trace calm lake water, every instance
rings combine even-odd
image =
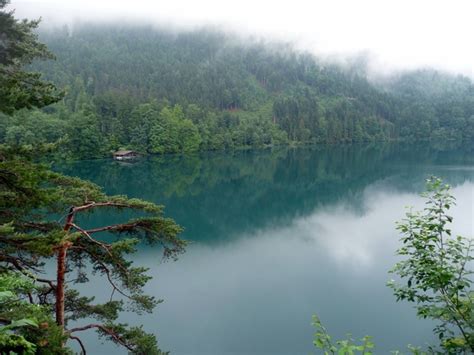
[[[153,278],[146,290],[164,301],[153,314],[141,316],[126,314],[122,318],[132,324],[140,324],[157,334],[161,348],[177,355],[197,354],[222,355],[304,354],[317,353],[312,344],[311,314],[318,314],[332,335],[341,337],[350,332],[356,337],[372,334],[377,345],[377,355],[396,349],[405,350],[407,344],[423,345],[435,341],[431,333],[432,324],[418,319],[412,306],[406,303],[397,303],[386,283],[391,277],[388,271],[396,261],[394,254],[399,244],[395,224],[405,214],[405,206],[421,207],[424,201],[417,195],[424,190],[424,179],[433,174],[443,178],[452,185],[457,204],[452,213],[455,218],[453,231],[465,235],[474,235],[474,161],[473,148],[440,150],[430,146],[376,145],[370,146],[322,147],[251,151],[228,153],[204,153],[191,156],[153,157],[129,164],[107,160],[79,162],[55,167],[60,171],[94,181],[111,194],[126,194],[164,204],[166,213],[186,229],[182,237],[192,242],[177,262],[162,263],[159,252],[143,247],[134,257],[135,263],[150,267]],[[91,354],[122,353],[113,344],[102,345],[91,332],[84,338]],[[84,292],[106,297],[110,294],[102,280],[88,287]],[[85,222],[95,225],[117,221],[105,215],[98,215]]]

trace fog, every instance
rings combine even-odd
[[[137,0],[133,1],[113,0],[13,0],[9,8],[15,8],[17,16],[31,18],[43,17],[43,25],[76,24],[81,21],[133,23],[150,23],[174,29],[190,29],[203,26],[214,26],[245,35],[254,35],[293,42],[297,48],[308,50],[322,57],[341,58],[361,53],[370,53],[369,68],[376,72],[386,74],[395,70],[431,67],[474,77],[474,48],[471,44],[474,31],[474,21],[470,18],[474,12],[474,3],[468,0],[448,1],[411,1],[407,0],[389,1],[366,0],[356,1],[319,1],[315,0],[269,1],[243,0],[239,1],[205,0],[198,1],[184,0]]]

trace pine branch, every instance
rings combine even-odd
[[[80,347],[81,347],[82,353],[81,355],[86,355],[86,350],[84,345],[81,339],[78,337],[71,335],[69,335],[69,338],[77,341]]]
[[[121,224],[119,224],[111,225],[87,230],[86,232],[90,234],[106,231],[119,231],[132,230],[140,225],[141,224],[137,221],[134,222]]]
[[[97,328],[95,329],[99,329],[105,333],[112,337],[112,339],[129,350],[134,352],[134,349],[132,345],[128,344],[125,340],[120,337],[120,335],[115,332],[111,329],[101,324],[97,324],[93,323],[85,326],[73,328],[67,331],[68,334],[73,334],[71,333]]]

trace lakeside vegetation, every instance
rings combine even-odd
[[[449,215],[449,211],[455,204],[455,197],[451,194],[449,185],[443,183],[439,178],[431,177],[426,183],[426,192],[422,194],[426,201],[423,211],[407,211],[405,219],[397,223],[397,228],[401,235],[401,245],[396,254],[402,258],[389,272],[397,276],[397,280],[390,280],[387,284],[393,291],[397,301],[405,301],[413,303],[419,317],[435,321],[434,333],[439,340],[439,345],[431,345],[426,349],[408,344],[408,351],[413,355],[442,354],[474,354],[474,301],[472,260],[473,262],[474,241],[472,236],[465,237],[452,234],[453,217]],[[313,344],[327,355],[334,354],[352,354],[371,355],[375,353],[375,344],[369,335],[357,341],[349,335],[345,340],[334,341],[317,316],[313,316],[313,325],[316,329]],[[397,349],[393,354],[402,354]]]

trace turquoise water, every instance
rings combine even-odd
[[[354,337],[373,336],[380,354],[396,349],[405,349],[406,344],[422,345],[435,341],[431,333],[432,324],[417,319],[412,305],[397,302],[385,284],[392,276],[387,272],[396,261],[394,254],[399,242],[394,222],[402,218],[407,205],[421,207],[424,201],[417,196],[424,189],[424,179],[433,174],[442,177],[452,185],[458,204],[453,211],[455,222],[453,230],[464,235],[473,235],[474,173],[473,149],[437,149],[428,145],[408,146],[393,144],[387,145],[328,147],[204,153],[188,156],[151,157],[132,164],[108,160],[79,162],[55,167],[60,171],[94,181],[111,194],[125,194],[166,205],[165,213],[185,228],[182,237],[192,242],[178,261],[162,263],[158,251],[142,248],[134,257],[135,263],[151,267],[154,278],[147,287],[148,292],[164,300],[152,315],[138,316],[124,313],[123,320],[141,325],[157,334],[161,348],[175,354],[244,355],[317,353],[312,344],[311,315],[317,313],[334,337],[341,337],[350,332]],[[92,332],[84,338],[91,354],[121,353],[113,344],[101,345]],[[95,281],[85,292],[108,296],[104,282]],[[102,214],[90,217],[87,223],[98,224],[115,222],[113,218]]]

